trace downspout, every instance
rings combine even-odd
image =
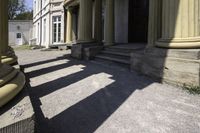
[[[50,2],[49,5],[50,7],[49,8],[50,12],[49,10],[49,48],[50,46],[53,42],[53,38],[52,35],[53,37],[52,28],[51,22],[52,23],[51,10],[51,0],[48,1]]]
[[[41,48],[42,38],[42,0],[41,1],[40,7],[41,5],[40,14],[40,41],[39,45]]]

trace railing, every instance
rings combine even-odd
[[[37,39],[35,38],[34,38],[29,41],[29,45],[36,45],[36,43]]]

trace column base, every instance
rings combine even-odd
[[[70,42],[66,42],[66,45],[70,47],[74,44],[73,43],[72,41],[68,41]]]
[[[181,49],[185,49],[190,48],[188,49],[200,48],[200,38],[186,38],[182,39],[172,39],[174,40],[166,39],[161,39],[156,42],[156,46],[158,47],[165,48],[170,48]]]
[[[1,60],[3,64],[13,65],[17,63],[17,56],[13,55],[14,56],[1,56]]]
[[[0,107],[1,107],[7,103],[17,95],[23,88],[25,84],[25,77],[23,73],[10,66],[6,64],[0,66]]]
[[[174,85],[183,86],[184,84],[189,85],[194,85],[199,86],[200,84],[200,75],[199,77],[200,69],[200,49],[173,49],[153,48],[149,48],[142,52],[138,53],[136,52],[131,54],[131,69],[134,70],[138,71],[146,75],[156,79],[160,82],[165,82]]]
[[[104,42],[104,46],[111,46],[115,44],[114,42]]]
[[[1,58],[1,62],[4,64],[13,65],[17,63],[17,56],[15,54],[14,50],[10,47],[9,47],[7,52],[2,54]]]

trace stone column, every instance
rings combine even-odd
[[[3,26],[2,28],[3,22],[3,14],[4,16],[3,11],[3,5],[4,1],[2,0],[0,2],[0,58],[2,54],[1,55],[3,41],[2,38],[3,40]],[[0,60],[0,69],[2,66],[1,57]]]
[[[0,12],[2,16],[2,19],[0,20],[2,25],[3,25],[0,30],[1,34],[0,32],[0,41],[1,49],[1,53],[3,53],[3,54],[7,52],[8,46],[8,14],[7,16],[8,12],[7,7],[8,1],[2,1],[1,4],[1,10]]]
[[[8,45],[8,2],[7,0],[5,1],[3,0],[1,4],[1,14],[2,16],[0,20],[2,25],[2,27],[0,29],[0,38],[1,52],[0,50],[2,57],[1,55],[1,59],[2,63],[10,64],[11,65],[17,62],[17,57],[15,55],[14,50],[10,47]]]
[[[95,10],[95,13],[94,18],[95,16],[94,21],[94,39],[98,42],[102,42],[102,0],[95,0],[94,6]]]
[[[7,5],[8,7],[8,1],[6,0],[0,0],[0,57],[1,55],[0,62],[0,108],[16,96],[22,89],[25,83],[25,77],[22,72],[20,72],[14,68],[8,65],[1,63],[4,62],[5,58],[2,59],[2,52],[1,52],[5,45],[8,45],[8,13],[7,9],[8,11]]]
[[[115,37],[114,33],[115,35],[114,28],[114,0],[106,0],[105,5],[106,3],[105,8],[105,13],[106,11],[105,18],[105,35],[104,33],[105,37],[104,37],[105,39],[105,45],[113,45],[114,43],[114,35]]]
[[[199,3],[200,5],[200,0],[163,0],[162,9],[162,35],[160,40],[155,44],[160,47],[175,48],[200,48],[200,23],[199,19],[200,11],[199,13],[200,8]]]
[[[66,43],[70,44],[71,42],[72,44],[72,14],[70,10],[70,9],[67,10],[67,14],[66,27]]]
[[[92,40],[92,9],[93,1],[91,0],[80,0],[80,4],[79,17],[79,25],[78,30],[79,28],[78,35],[78,42],[91,42]]]
[[[161,34],[161,19],[162,5],[162,1],[160,0],[150,0],[149,3],[149,17],[150,15],[149,19],[148,34],[148,46],[146,47],[152,47],[154,46],[156,41],[160,38]]]

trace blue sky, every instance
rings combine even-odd
[[[27,5],[28,9],[32,9],[33,3],[32,1],[34,0],[25,0],[26,2],[26,7]]]

